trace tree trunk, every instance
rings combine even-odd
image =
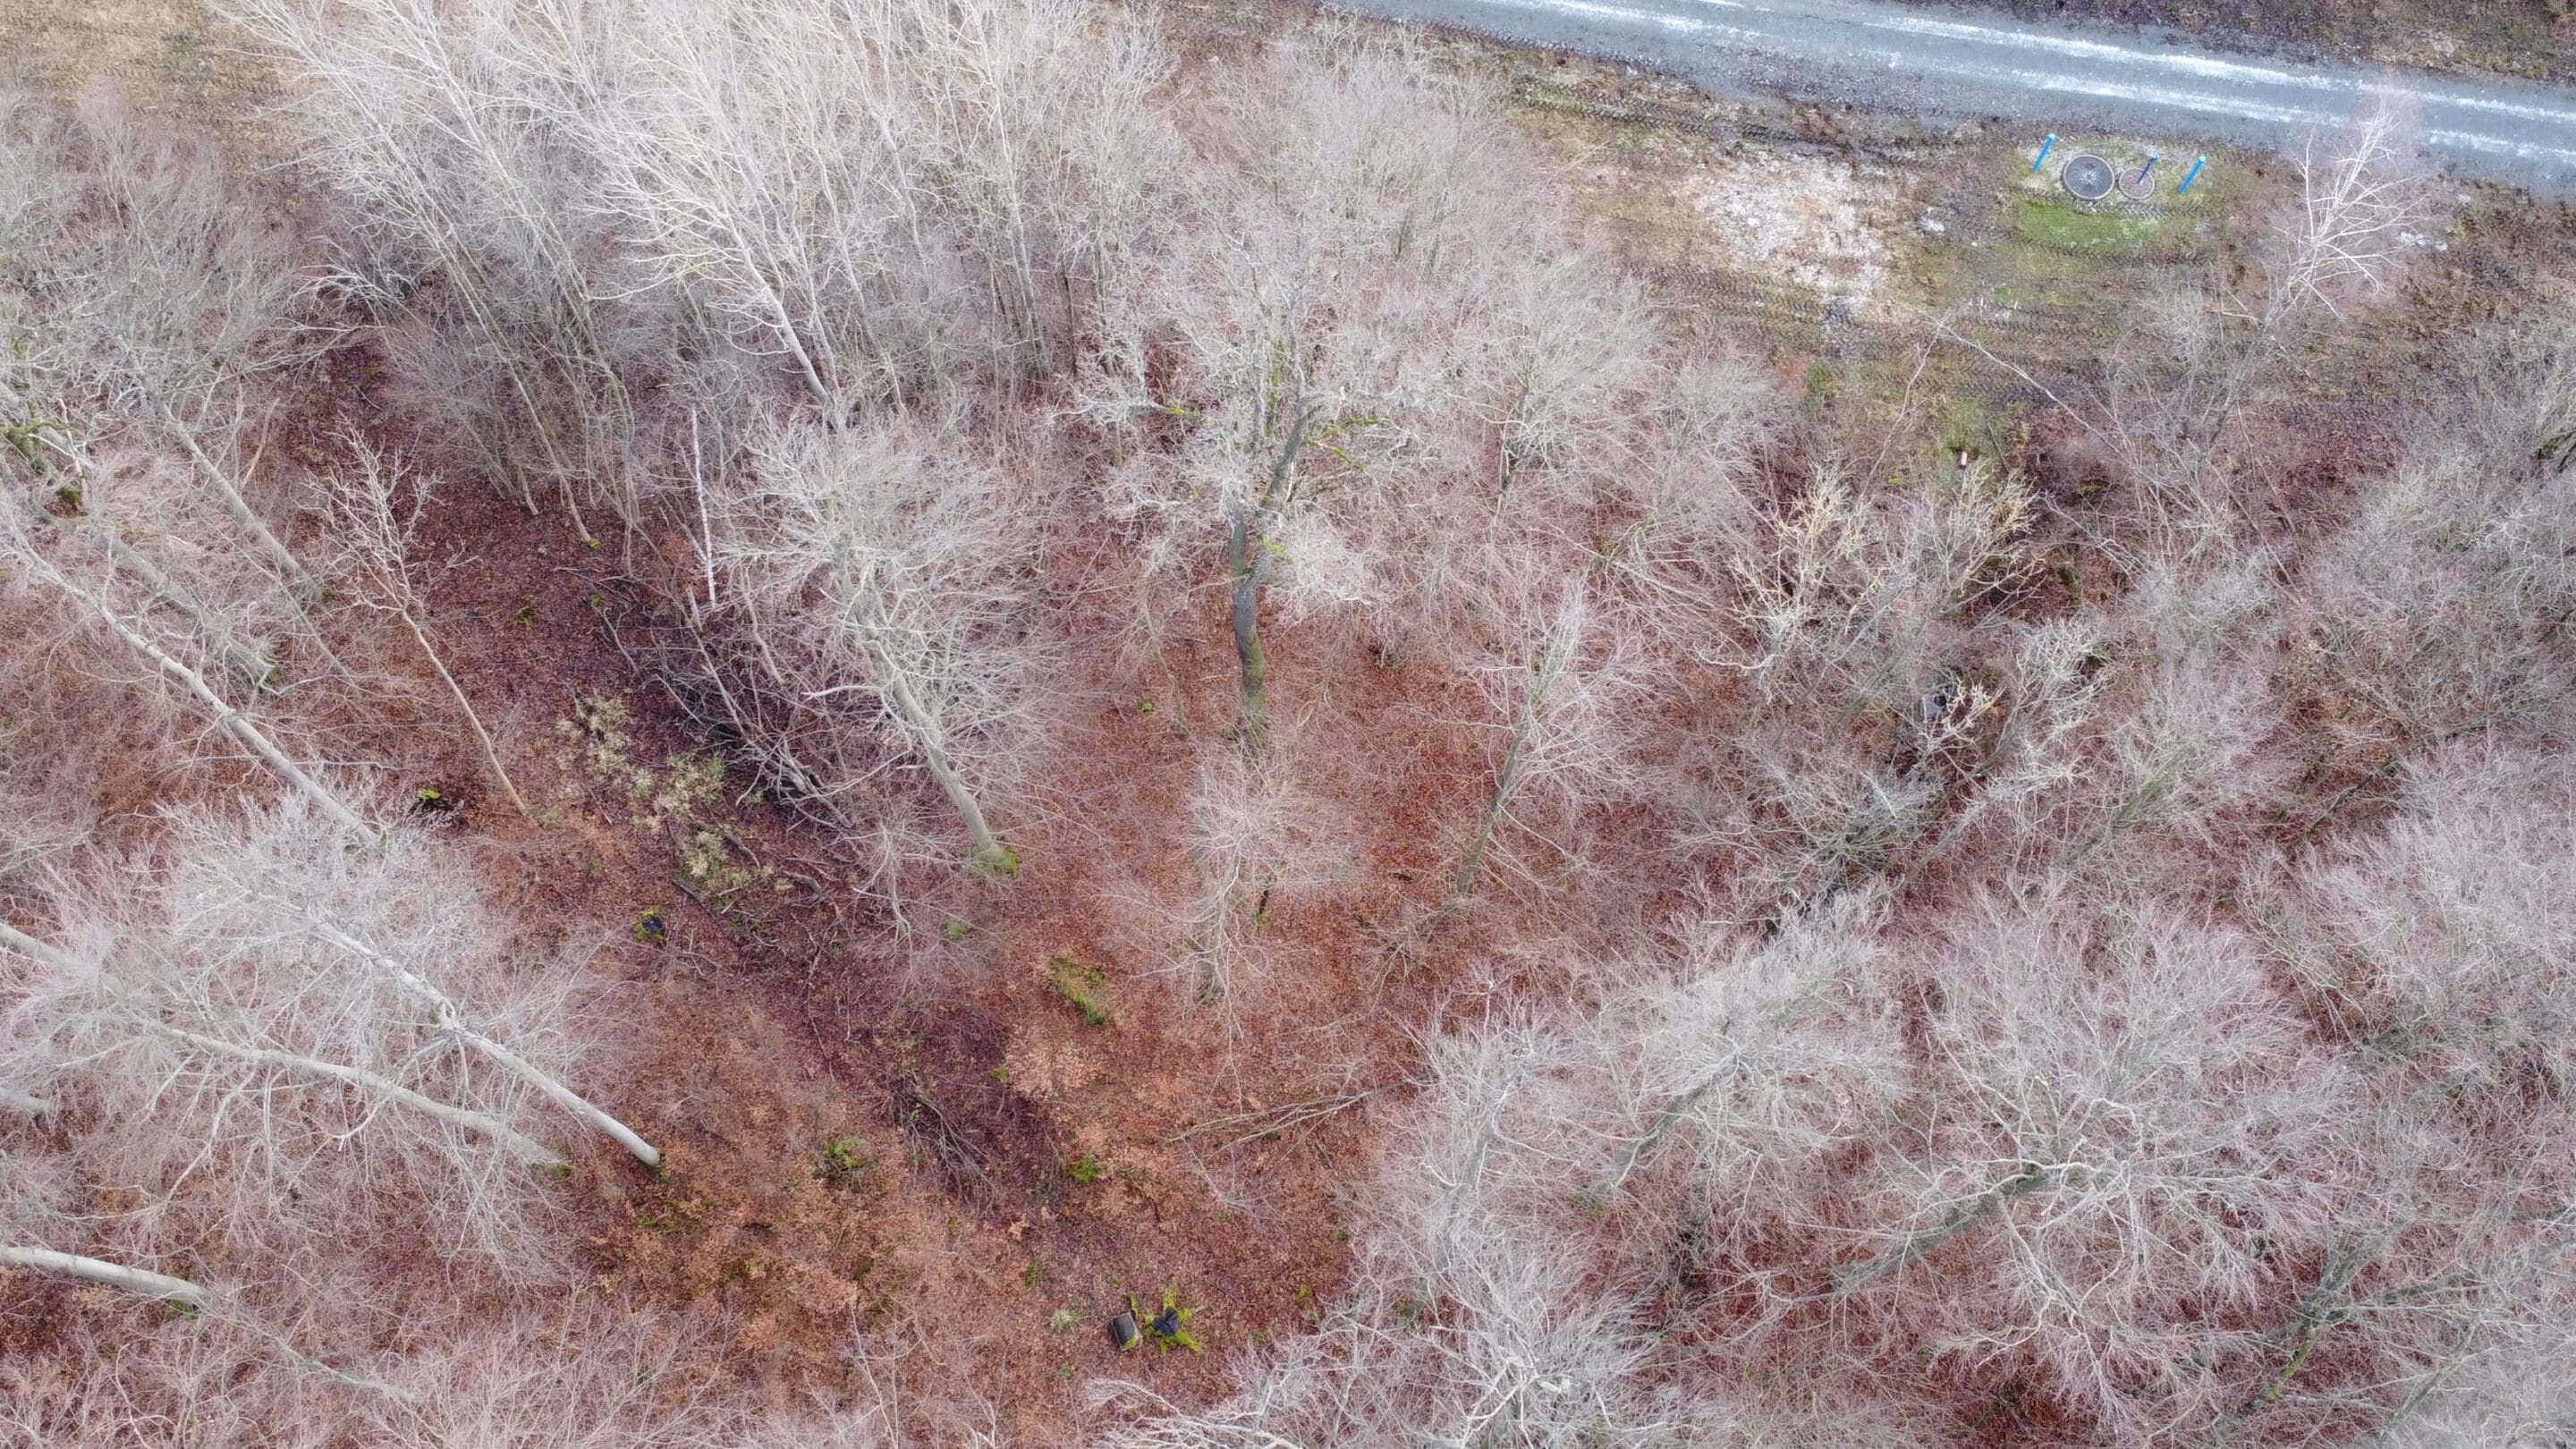
[[[0,1266],[27,1268],[61,1275],[159,1300],[178,1302],[194,1307],[203,1304],[205,1290],[200,1284],[150,1271],[132,1268],[89,1257],[40,1248],[0,1244]]]
[[[1593,1190],[1595,1197],[1606,1203],[1610,1194],[1619,1189],[1651,1150],[1658,1144],[1703,1100],[1723,1083],[1735,1066],[1731,1057],[1720,1069],[1667,1101],[1644,1130],[1630,1140],[1621,1153],[1618,1164]]]
[[[129,1009],[127,1015],[148,1032],[203,1051],[296,1074],[339,1082],[397,1105],[488,1138],[521,1160],[540,1167],[562,1168],[564,1156],[519,1133],[492,1115],[445,1103],[365,1069],[275,1049],[247,1046],[157,1021],[148,1006]]]
[[[1449,896],[1439,910],[1445,915],[1474,892],[1498,821],[1520,786],[1524,754],[1535,726],[1534,700],[1517,723],[1505,756],[1497,772],[1495,786],[1461,862]]]
[[[1008,875],[1016,873],[1019,858],[994,834],[974,792],[947,754],[940,725],[911,687],[909,672],[884,641],[872,618],[863,622],[861,627],[885,677],[884,696],[926,768],[959,815],[969,835],[974,865],[990,874]]]
[[[430,1006],[440,1029],[452,1033],[475,1050],[538,1089],[563,1109],[611,1138],[647,1167],[659,1170],[662,1154],[619,1120],[491,1038],[467,1025],[459,1008],[445,993],[395,959],[357,938],[327,924],[308,922],[308,927],[318,938],[386,972],[406,991]]]
[[[114,565],[137,578],[154,597],[205,634],[224,659],[227,667],[254,694],[269,688],[277,668],[272,660],[233,642],[229,625],[202,606],[187,590],[165,574],[145,556],[119,538],[112,525],[100,525],[96,530]]]
[[[490,1138],[524,1160],[549,1167],[562,1164],[562,1156],[519,1133],[495,1117],[439,1101],[375,1073],[337,1063],[268,1048],[246,1046],[171,1025],[159,1019],[148,998],[132,992],[103,971],[0,920],[0,946],[54,967],[94,977],[112,998],[120,1012],[148,1032],[222,1056],[340,1082],[374,1094],[397,1104]]]
[[[121,639],[182,685],[216,726],[252,750],[262,761],[319,805],[333,820],[362,842],[373,843],[381,834],[288,757],[245,716],[221,697],[196,671],[159,648],[149,638],[118,617],[106,604],[83,595]]]
[[[1561,613],[1528,661],[1518,708],[1504,755],[1497,768],[1493,790],[1460,864],[1449,895],[1435,915],[1449,915],[1475,891],[1498,823],[1524,784],[1530,752],[1544,726],[1542,711],[1572,662],[1580,640],[1583,615],[1571,604]]]
[[[1232,633],[1240,665],[1240,718],[1237,738],[1248,754],[1257,758],[1267,747],[1267,659],[1259,633],[1259,591],[1265,571],[1268,532],[1277,516],[1295,502],[1296,468],[1305,436],[1318,411],[1305,400],[1302,378],[1292,373],[1292,390],[1287,400],[1288,427],[1259,497],[1229,506],[1227,514],[1227,554]]]
[[[60,970],[76,970],[80,966],[70,956],[47,943],[21,932],[5,920],[0,920],[0,948],[7,949]]]
[[[534,812],[505,769],[498,754],[496,745],[461,686],[444,664],[407,601],[397,608],[406,625],[459,706],[474,734],[491,769],[522,817],[533,818]]]
[[[50,1100],[7,1089],[0,1089],[0,1107],[31,1118],[43,1119],[52,1117],[59,1109],[59,1104]]]
[[[319,585],[252,510],[232,479],[200,448],[191,430],[165,403],[159,410],[192,461],[213,488],[228,513],[290,583],[300,603],[308,607],[319,601],[322,592]]]
[[[1258,611],[1261,576],[1260,540],[1253,532],[1246,508],[1238,508],[1228,513],[1228,559],[1230,583],[1231,629],[1240,665],[1240,694],[1238,738],[1247,753],[1258,756],[1267,745],[1266,702],[1266,653],[1259,634]]]
[[[1886,1272],[1912,1262],[1963,1233],[2002,1208],[2046,1184],[2057,1171],[2037,1163],[2024,1163],[2011,1175],[1975,1199],[1952,1210],[1940,1225],[1909,1237],[1861,1263],[1830,1269],[1827,1277],[1837,1292],[1843,1292]]]

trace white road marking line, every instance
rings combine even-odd
[[[1918,59],[1916,68],[1925,74],[2010,83],[2027,88],[2141,102],[2246,119],[2311,123],[2332,118],[2324,113],[2131,83],[2068,76],[2052,72]],[[1741,29],[1669,14],[1600,3],[1596,0],[1484,0],[1488,3],[1514,9],[1548,11],[1651,26],[1674,32],[1696,34],[1730,34],[1744,38],[1767,39]],[[1904,58],[1898,53],[1881,51],[1892,69],[1902,68]]]
[[[2169,71],[2209,80],[2278,86],[2350,96],[2367,89],[2361,79],[2305,74],[2188,54],[2141,50],[2082,39],[1908,17],[1851,20],[1770,8],[1743,0],[1685,0],[1693,4],[1815,24],[1827,33],[1803,36],[1721,24],[1675,13],[1586,0],[1480,0],[1498,8],[1549,13],[1688,36],[1723,38],[1763,52],[1825,60],[1885,57],[1890,70],[1906,70],[1905,55],[1872,47],[1848,49],[1827,39],[1834,29],[1879,29]],[[1913,58],[1913,72],[1930,79],[1952,78],[2276,124],[2325,125],[2342,118],[2333,111],[2133,81],[1924,55]],[[2449,108],[2483,111],[2576,128],[2576,111],[2398,85],[2392,89],[2437,111]],[[2424,134],[2432,144],[2530,160],[2576,161],[2576,150],[2453,128],[2434,128]]]
[[[2185,72],[2206,78],[2352,93],[2374,88],[2383,82],[2294,72],[2172,51],[2145,50],[2068,37],[2055,37],[2024,31],[1904,17],[1859,21],[1869,28],[1888,29]],[[2390,81],[2391,90],[2431,107],[2457,107],[2576,126],[2576,110],[2509,101]]]
[[[1753,33],[1667,13],[1643,11],[1586,0],[1481,0],[1485,3],[1507,8],[1565,13],[1591,18],[1652,26],[1677,33],[1692,34],[1731,33],[1740,38],[1753,38]]]
[[[2030,89],[2137,102],[2203,113],[2289,124],[2323,125],[2341,119],[2337,113],[2147,85],[2065,75],[2061,73],[2021,68],[1997,68],[1973,65],[1925,63],[1922,68],[1929,73],[1992,81],[2009,81]]]
[[[2576,126],[2576,110],[2559,109],[2497,100],[2485,97],[2453,95],[2436,92],[2409,92],[2422,96],[2429,104],[2487,111],[2557,124]]]
[[[2450,130],[2429,130],[2425,134],[2428,140],[2493,154],[2511,154],[2527,160],[2551,158],[2567,162],[2576,162],[2576,150],[2546,146],[2538,143],[2514,141],[2485,134]]]
[[[1868,28],[1893,30],[2135,65],[2148,65],[2188,72],[2205,78],[2321,89],[2356,90],[2356,83],[2331,77],[2312,76],[2181,53],[2147,51],[2069,37],[2054,37],[2029,32],[1913,18],[1892,18],[1858,21]]]
[[[1604,21],[1649,25],[1674,33],[1720,37],[1777,53],[1777,37],[1765,32],[1662,12],[1645,11],[1588,0],[1479,0],[1484,4],[1520,10],[1567,13]],[[1733,8],[1743,8],[1732,0],[1700,0],[1700,3],[1725,4]]]

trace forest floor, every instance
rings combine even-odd
[[[1307,964],[1257,1032],[1236,1031],[1117,909],[1184,894],[1185,746],[1226,719],[1233,666],[1219,610],[1171,649],[1153,705],[1098,678],[1058,723],[1078,764],[1039,796],[1055,812],[1015,880],[962,879],[928,893],[903,923],[859,902],[848,861],[796,810],[754,799],[650,664],[676,627],[626,583],[621,550],[679,544],[610,534],[595,551],[477,485],[457,484],[430,517],[434,633],[492,724],[536,814],[524,819],[480,788],[481,763],[456,725],[426,717],[371,743],[407,791],[434,791],[459,832],[490,841],[491,888],[624,985],[618,1012],[641,1029],[614,1101],[669,1153],[659,1179],[602,1156],[589,1163],[588,1243],[603,1287],[712,1309],[755,1366],[839,1376],[925,1352],[1014,1439],[1064,1443],[1086,1379],[1131,1376],[1182,1402],[1221,1396],[1233,1349],[1297,1331],[1334,1295],[1345,1262],[1344,1191],[1375,1160],[1371,1102],[1402,1089],[1419,1039],[1473,1014],[1486,983],[1453,943],[1400,970],[1371,934],[1431,888],[1444,847],[1430,825],[1370,832],[1404,844],[1352,862],[1330,913],[1287,903],[1265,924]],[[1484,70],[1579,181],[1596,241],[1624,255],[1683,326],[1757,345],[1816,408],[1843,396],[1932,399],[1948,445],[2019,456],[2052,427],[2054,391],[2097,369],[2106,345],[2163,291],[2223,283],[2262,237],[2290,182],[2277,160],[2220,153],[2189,201],[2087,211],[2051,191],[2015,138],[1972,131],[1926,137],[1861,116],[1719,106],[1672,82],[1560,57],[1435,41],[1447,61]],[[0,4],[0,37],[30,85],[74,89],[104,76],[167,113],[220,125],[247,156],[276,153],[254,120],[262,83],[181,0],[112,0],[94,5]],[[2576,258],[2576,213],[2472,188],[2366,365],[2402,376],[2417,340],[2491,318]],[[1370,806],[1392,821],[1456,818],[1435,792],[1474,789],[1471,762],[1443,759],[1447,702],[1407,696],[1401,677],[1287,632],[1275,694],[1358,721],[1407,767]],[[341,418],[382,434],[377,358],[364,343],[338,354],[299,406],[308,447]],[[1206,1354],[1117,1355],[1102,1332],[1111,1314],[1169,1293],[1194,1308]],[[1254,45],[1270,24],[1251,3],[1177,8],[1201,64]],[[2142,165],[2146,143],[2108,135],[2061,141]],[[2321,398],[2320,435],[2362,426]],[[1077,607],[1082,560],[1065,560],[1069,607]]]

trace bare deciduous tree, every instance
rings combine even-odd
[[[638,4],[627,31],[636,83],[594,110],[582,138],[607,164],[599,206],[637,240],[648,278],[698,298],[748,353],[783,358],[829,427],[842,425],[858,407],[1042,363],[1070,321],[1077,280],[1098,287],[1130,244],[1161,141],[1142,102],[1162,67],[1157,49],[1126,23],[1065,0],[954,7],[895,0],[838,6],[808,3],[729,6],[714,25],[701,5]]]
[[[1096,0],[223,0],[292,85],[320,227],[283,226],[205,152],[95,114],[0,113],[0,284],[23,342],[0,357],[1,634],[0,830],[0,1271],[57,1318],[0,1361],[0,1428],[38,1442],[728,1449],[912,1441],[863,1346],[822,1385],[790,1385],[690,1332],[699,1310],[607,1296],[650,1254],[726,1255],[611,1231],[609,1278],[581,1272],[550,1181],[575,1170],[559,1111],[658,1171],[646,1064],[606,1060],[634,1010],[513,910],[454,831],[391,827],[327,757],[406,758],[356,657],[418,646],[522,812],[479,681],[428,605],[425,465],[485,472],[529,511],[616,512],[629,548],[602,625],[720,743],[832,837],[761,868],[792,920],[727,913],[757,955],[798,924],[846,955],[838,876],[919,960],[1013,955],[1056,926],[1190,978],[1207,1016],[1170,1024],[1153,1102],[1235,1091],[1224,1150],[1326,1129],[1349,1232],[1307,1331],[1229,1345],[1238,1394],[1100,1385],[1122,1449],[1913,1449],[1967,1438],[2212,1449],[2537,1438],[2568,1415],[2539,1393],[2576,1324],[2576,929],[2572,929],[2576,356],[2548,313],[2453,370],[2474,398],[2437,408],[2331,524],[2263,444],[2435,215],[2387,98],[2297,158],[2297,197],[2233,281],[2161,290],[2074,444],[1981,405],[1953,447],[1934,361],[1784,406],[1775,357],[1733,347],[1515,128],[1474,55],[1327,23],[1285,45],[1214,45]],[[293,787],[280,804],[214,807],[150,746],[166,717],[86,730],[95,657],[156,679]],[[994,1025],[1031,1098],[1064,1093],[1082,1052],[997,986],[905,1088],[908,1113]],[[1022,1379],[959,1387],[976,1348],[925,1334],[896,1378],[967,1403],[930,1438],[997,1445]],[[938,1182],[862,1197],[839,1136],[783,1174],[851,1231],[937,1209]],[[393,385],[333,400],[289,384],[358,322]],[[1370,976],[1344,919],[1420,906],[1418,971]],[[405,457],[358,442],[320,490],[286,455],[338,403]],[[758,1168],[766,1084],[703,1123],[720,1166]],[[690,934],[653,915],[657,993],[692,1002]],[[674,1151],[675,1192],[749,1226],[748,1197]],[[1022,845],[1052,862],[1006,901],[946,862],[1012,874]],[[1250,1153],[1212,1210],[1268,1213]],[[1232,742],[1193,738],[1212,685],[1235,717]],[[560,841],[540,812],[492,842],[534,853]],[[1132,659],[1093,656],[1102,614],[1124,614]],[[691,1106],[739,1080],[682,1059]],[[728,1271],[722,1312],[770,1306]]]
[[[466,374],[504,399],[494,410],[533,442],[538,473],[556,483],[569,523],[588,541],[575,481],[605,482],[630,526],[640,522],[621,451],[633,429],[632,404],[618,366],[621,342],[597,302],[607,287],[583,223],[598,185],[599,162],[565,140],[562,123],[604,103],[591,89],[617,75],[616,57],[596,49],[618,32],[600,6],[569,0],[528,7],[479,0],[460,6],[420,0],[239,0],[223,10],[299,77],[291,101],[304,119],[305,160],[350,198],[398,255],[361,266],[362,294],[399,317],[440,301],[459,311],[476,349]],[[532,514],[537,508],[527,466],[497,437],[480,450]],[[442,285],[432,294],[418,285],[433,270]]]
[[[785,743],[828,799],[852,791],[881,767],[876,742],[890,735],[909,764],[926,774],[964,826],[973,865],[1006,875],[1018,862],[988,818],[985,799],[1027,758],[1032,688],[1042,667],[1023,613],[1038,576],[1036,547],[1042,506],[1001,468],[935,442],[921,426],[886,424],[838,433],[790,425],[759,439],[736,492],[719,498],[712,510],[709,568],[750,639],[769,687],[781,697]]]
[[[2168,558],[2197,553],[2242,529],[2242,506],[2221,464],[2237,448],[2239,425],[2267,367],[2314,324],[2337,322],[2356,299],[2385,291],[2435,212],[2433,179],[2416,147],[2417,120],[2409,100],[2392,89],[2374,91],[2345,125],[2308,136],[2296,157],[2299,197],[2274,226],[2256,290],[2249,295],[2177,299],[2162,347],[2141,345],[2167,364],[2116,390],[2104,419],[2149,497],[2157,554]]]
[[[273,952],[245,959],[131,906],[84,901],[95,922],[69,934],[88,946],[60,946],[0,925],[0,945],[41,968],[13,985],[7,1048],[12,1079],[39,1081],[75,1105],[81,1123],[69,1146],[83,1168],[127,1185],[128,1205],[111,1219],[114,1239],[152,1256],[183,1243],[227,1261],[266,1267],[270,1255],[327,1225],[275,1212],[289,1198],[319,1203],[390,1172],[409,1182],[459,1240],[511,1275],[546,1274],[548,1253],[527,1237],[540,1170],[562,1160],[514,1124],[525,1110],[504,1093],[452,1078],[453,1056],[439,1051],[417,1013],[347,972]]]
[[[1591,581],[1579,575],[1550,585],[1538,569],[1521,560],[1522,578],[1501,578],[1489,604],[1503,656],[1482,670],[1486,693],[1496,707],[1487,727],[1499,732],[1490,792],[1468,835],[1437,917],[1455,913],[1479,889],[1498,846],[1521,834],[1545,840],[1540,822],[1552,816],[1558,826],[1552,844],[1559,853],[1573,848],[1564,828],[1571,817],[1621,773],[1620,747],[1628,709],[1648,692],[1650,677],[1644,652],[1612,605],[1603,603]]]
[[[9,266],[37,302],[28,317],[28,344],[12,350],[0,384],[19,457],[36,472],[57,464],[75,510],[89,492],[113,497],[91,458],[105,444],[182,459],[198,495],[215,506],[254,569],[270,570],[296,606],[311,606],[319,587],[250,499],[239,454],[254,415],[248,385],[311,354],[310,344],[289,321],[300,284],[270,229],[249,213],[212,144],[137,132],[113,95],[97,94],[66,120],[37,108],[23,113],[0,136],[15,164],[44,179],[17,217],[21,238]],[[123,522],[175,529],[179,521],[152,510]]]
[[[1933,973],[1943,1002],[1932,1022],[1920,1124],[1895,1132],[1859,1198],[1871,1226],[1833,1276],[1838,1292],[1918,1331],[1932,1356],[2015,1363],[2127,1436],[2204,1432],[2234,1405],[2227,1369],[2250,1348],[2238,1316],[2283,1297],[2300,1247],[2322,1240],[2333,1201],[2312,1168],[2332,1158],[2336,1118],[2353,1103],[2351,1078],[2315,1045],[2272,990],[2248,944],[2222,931],[2152,913],[2073,926],[2062,907],[2004,908],[1962,924]]]
[[[2451,1092],[2511,1093],[2527,1071],[2576,1079],[2576,1046],[2558,1026],[2576,1013],[2576,925],[2557,909],[2564,871],[2576,858],[2576,777],[2563,759],[2499,747],[2454,746],[2412,773],[2404,813],[2377,836],[2310,865],[2301,904],[2299,975],[2341,1030],[2420,1063]]]
[[[353,860],[286,807],[232,819],[189,822],[183,836],[200,851],[193,871],[180,876],[190,928],[211,947],[233,944],[276,950],[279,939],[300,936],[324,946],[417,1004],[435,1037],[484,1058],[618,1145],[649,1169],[660,1167],[660,1152],[633,1130],[565,1084],[563,1070],[531,1059],[564,1051],[562,1028],[514,1028],[506,1012],[495,1021],[480,1020],[431,977],[495,978],[490,922],[464,910],[460,919],[382,899],[392,889],[451,894],[470,902],[474,890],[460,863],[411,833],[393,832],[362,859]]]
[[[1262,628],[1266,596],[1283,586],[1292,606],[1397,615],[1385,643],[1398,649],[1420,613],[1452,606],[1438,580],[1476,578],[1445,555],[1475,545],[1521,469],[1576,448],[1574,413],[1616,389],[1616,365],[1536,355],[1550,333],[1544,321],[1515,333],[1490,314],[1515,300],[1537,307],[1585,283],[1579,267],[1541,284],[1545,254],[1564,245],[1552,221],[1496,185],[1502,162],[1480,96],[1409,71],[1397,57],[1363,50],[1319,62],[1286,52],[1256,70],[1206,162],[1240,179],[1207,200],[1208,216],[1175,220],[1107,311],[1108,350],[1095,377],[1090,412],[1132,430],[1178,429],[1169,453],[1126,474],[1122,510],[1219,555],[1238,674],[1238,737],[1256,755],[1268,732],[1270,661]],[[1457,486],[1464,468],[1493,475],[1473,490]],[[1602,437],[1598,416],[1585,416],[1582,437]]]

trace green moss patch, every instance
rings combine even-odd
[[[2015,230],[2025,240],[2068,252],[2110,254],[2134,250],[2155,238],[2167,222],[2165,217],[2131,215],[2113,212],[2091,212],[2027,196],[2015,204]]]

